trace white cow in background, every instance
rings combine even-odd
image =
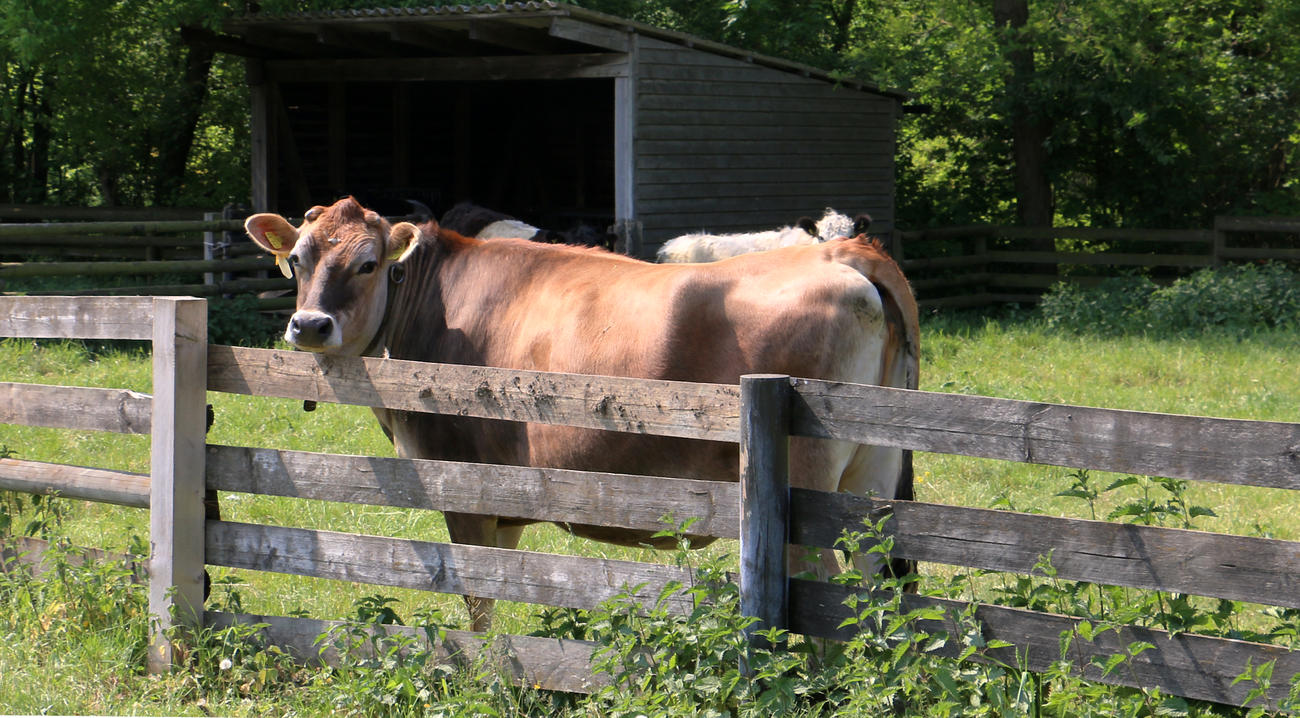
[[[662,263],[694,263],[709,262],[748,253],[769,250],[787,246],[813,244],[840,237],[854,237],[866,233],[872,219],[864,213],[852,219],[828,207],[823,217],[816,221],[806,217],[800,218],[794,225],[767,231],[716,235],[704,233],[687,234],[667,241],[658,251],[658,261]]]

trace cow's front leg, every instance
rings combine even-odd
[[[446,513],[445,517],[451,541],[455,543],[512,549],[517,547],[523,529],[523,525],[503,524],[499,517],[470,514]],[[471,630],[478,632],[485,632],[491,628],[494,599],[469,595],[464,596],[471,620]]]

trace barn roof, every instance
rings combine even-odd
[[[626,33],[635,33],[864,91],[905,99],[904,93],[882,89],[870,82],[838,76],[808,65],[755,53],[686,34],[559,2],[542,0],[512,3],[402,8],[351,9],[284,13],[257,13],[226,21],[223,36],[190,29],[190,42],[209,42],[225,53],[268,59],[445,57],[528,55],[620,51],[627,50]]]

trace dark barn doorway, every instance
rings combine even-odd
[[[313,204],[327,204],[346,193],[390,215],[410,212],[409,199],[425,204],[438,216],[457,201],[468,200],[515,216],[539,227],[564,230],[579,222],[604,230],[615,218],[615,169],[614,82],[608,79],[568,79],[564,80],[282,83],[280,89],[288,131],[277,148],[278,212],[296,216]]]

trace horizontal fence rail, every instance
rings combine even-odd
[[[283,573],[388,586],[588,610],[627,591],[647,609],[655,604],[665,586],[673,581],[688,585],[693,581],[689,570],[667,565],[560,555],[460,544],[437,543],[314,530],[214,521],[207,521],[207,563],[232,568]],[[690,612],[691,598],[679,595],[668,598],[667,607],[678,612]]]
[[[1240,420],[1129,411],[796,379],[791,432],[796,435],[840,439],[861,443],[1019,462],[1287,489],[1300,489],[1300,424]]]
[[[208,445],[207,482],[208,489],[363,504],[472,513],[488,502],[500,516],[564,523],[579,523],[655,532],[665,529],[663,515],[698,519],[691,527],[691,535],[736,538],[739,530],[739,490],[736,485],[717,482],[514,466],[340,455]]]
[[[420,650],[429,651],[436,662],[458,666],[486,665],[513,679],[516,684],[547,690],[575,693],[590,693],[609,683],[608,676],[591,672],[591,656],[597,645],[589,641],[510,635],[488,637],[467,631],[440,630],[441,639],[432,643],[423,628],[387,624],[365,627],[366,633],[401,639]],[[205,625],[222,628],[238,625],[262,625],[259,633],[270,644],[280,646],[303,662],[339,666],[343,658],[335,642],[320,643],[320,637],[359,630],[353,623],[305,618],[226,613],[208,611],[205,616]],[[369,643],[349,645],[363,657],[374,657]]]
[[[54,338],[152,340],[154,300],[146,297],[76,298],[66,297],[0,297],[0,336],[23,338]]]
[[[1071,662],[1076,673],[1089,680],[1115,685],[1158,688],[1163,692],[1195,699],[1242,706],[1253,686],[1247,681],[1236,683],[1235,679],[1248,667],[1275,661],[1272,684],[1262,700],[1267,705],[1277,707],[1288,695],[1290,677],[1300,673],[1300,652],[1277,646],[1131,626],[1107,626],[1097,621],[1000,606],[904,594],[902,611],[933,608],[942,610],[946,619],[922,621],[917,629],[946,634],[950,639],[943,653],[951,655],[961,648],[951,638],[964,635],[974,626],[986,643],[997,639],[1013,645],[989,651],[984,655],[1007,666],[1022,666],[1033,672],[1044,672],[1063,659]],[[855,633],[843,623],[854,614],[845,604],[856,593],[855,589],[822,582],[792,579],[790,589],[792,632],[848,641]],[[1152,648],[1130,658],[1120,670],[1105,675],[1098,666],[1113,656],[1127,654],[1130,646],[1139,641],[1150,643]],[[1060,648],[1063,634],[1072,639],[1064,656]],[[1091,640],[1084,639],[1084,623],[1097,632]],[[968,614],[975,620],[965,626],[958,618]]]
[[[0,423],[22,424],[32,426],[100,431],[135,434],[148,434],[151,430],[152,400],[150,396],[127,390],[0,382]]]
[[[791,542],[833,549],[844,532],[861,531],[864,517],[889,517],[886,533],[894,538],[894,557],[1027,575],[1039,573],[1037,564],[1049,556],[1055,577],[1062,580],[1089,582],[1300,608],[1300,542],[1220,534],[1208,532],[905,501],[883,501],[843,494],[830,494],[792,488]]]
[[[126,472],[6,458],[0,458],[0,490],[19,491],[28,493],[49,495],[143,508],[149,508],[149,475]]]
[[[739,394],[736,386],[575,375],[361,357],[334,357],[304,352],[290,352],[213,345],[208,351],[208,388],[215,391],[299,399],[524,422],[560,424],[593,429],[736,442],[739,435]]]
[[[206,220],[112,221],[61,223],[38,223],[0,224],[0,238],[41,238],[50,236],[85,235],[108,233],[119,235],[141,235],[165,233],[182,233],[212,231],[243,231],[243,220]]]

